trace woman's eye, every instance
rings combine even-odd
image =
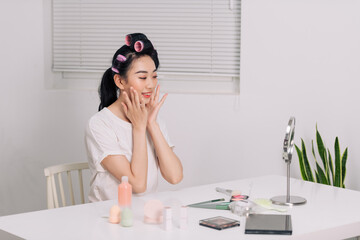
[[[159,76],[156,75],[154,76],[153,77],[153,78],[157,78]]]
[[[139,77],[140,79],[145,80],[147,78],[145,77]]]

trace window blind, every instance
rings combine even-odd
[[[129,33],[141,32],[147,35],[154,45],[158,52],[160,61],[159,73],[183,76],[192,76],[191,80],[199,76],[210,76],[217,81],[223,77],[228,78],[239,77],[240,65],[240,0],[232,0],[228,1],[220,0],[134,0],[130,1],[118,0],[53,0],[52,8],[53,26],[53,45],[52,49],[53,65],[53,72],[103,72],[110,67],[112,57],[115,51],[124,44],[125,35]]]

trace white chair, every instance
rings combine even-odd
[[[64,164],[53,166],[48,167],[43,170],[45,174],[47,183],[47,197],[48,209],[55,208],[59,208],[59,203],[56,185],[55,175],[57,175],[58,182],[61,198],[63,208],[66,204],[64,189],[61,174],[66,172],[70,198],[71,200],[71,205],[75,205],[75,199],[74,195],[72,179],[71,174],[72,171],[77,171],[78,173],[81,202],[81,204],[85,203],[84,194],[83,181],[82,170],[89,169],[88,162],[83,162],[79,163],[74,163]]]

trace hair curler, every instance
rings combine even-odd
[[[120,73],[119,72],[115,67],[111,67],[111,70],[116,73]]]
[[[116,58],[117,61],[121,62],[125,62],[127,60],[126,57],[121,54],[118,54]]]
[[[145,50],[149,49],[153,49],[152,43],[148,40],[147,39],[145,40],[140,40],[135,42],[134,44],[134,48],[136,52],[142,52],[145,48]]]
[[[127,46],[131,46],[134,45],[135,42],[141,40],[147,40],[147,38],[144,34],[140,33],[132,33],[134,34],[130,34],[126,35],[125,39],[125,43]]]

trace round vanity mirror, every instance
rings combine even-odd
[[[293,117],[291,117],[288,123],[288,125],[286,129],[285,140],[284,138],[283,149],[283,158],[287,164],[288,161],[289,162],[291,162],[294,146],[294,142],[295,124],[295,118]]]

